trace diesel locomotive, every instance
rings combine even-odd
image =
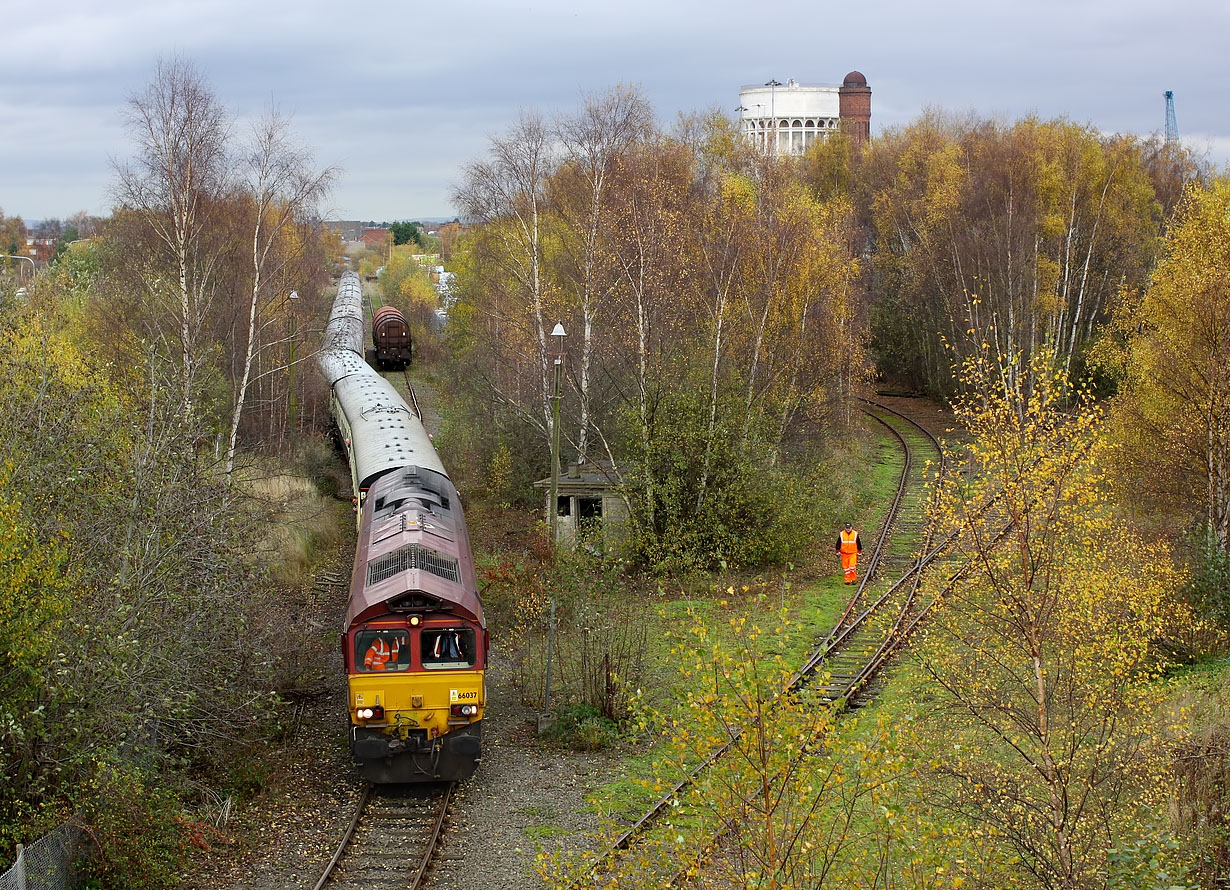
[[[364,332],[361,284],[358,275],[347,271],[340,283],[317,362],[332,390],[331,406],[348,458],[357,507],[358,539],[341,644],[348,685],[350,748],[360,774],[373,783],[457,780],[472,775],[480,760],[488,638],[460,499],[421,421],[395,388],[363,360]]]

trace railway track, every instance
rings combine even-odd
[[[892,505],[882,525],[876,547],[866,566],[864,579],[842,615],[781,693],[790,696],[809,686],[808,700],[837,712],[860,703],[872,694],[874,681],[932,610],[974,565],[968,534],[978,535],[980,546],[997,546],[1014,527],[998,493],[980,504],[969,506],[955,528],[940,531],[924,518],[927,499],[955,480],[934,437],[902,415],[883,405],[870,403],[866,411],[893,431],[907,456]],[[592,882],[599,885],[624,852],[650,835],[653,825],[668,813],[672,836],[692,822],[704,824],[687,798],[689,786],[734,748],[748,727],[733,727],[730,739],[693,769],[608,848],[576,887]],[[702,860],[716,856],[736,835],[740,826],[735,818],[709,827],[701,838]],[[691,880],[677,863],[659,872],[656,886],[686,886]],[[918,459],[931,447],[938,456],[935,473],[929,473],[927,461]],[[664,861],[649,852],[644,862]],[[939,477],[940,483],[928,487],[925,481]]]
[[[374,364],[374,359],[368,359],[386,378],[401,390],[420,421],[424,420],[414,387],[407,367],[402,368],[399,376],[382,370]],[[363,298],[367,316],[367,330],[365,336],[365,348],[374,349],[372,341],[371,326],[374,313],[384,305],[383,301],[372,295],[372,288],[363,288]]]
[[[860,704],[869,682],[875,677],[902,641],[899,634],[917,603],[921,572],[912,571],[921,556],[931,549],[936,531],[929,520],[928,501],[936,489],[929,483],[944,476],[945,458],[936,438],[908,417],[884,405],[870,401],[864,410],[896,437],[905,454],[905,464],[900,477],[897,494],[863,579],[844,611],[789,684],[789,692],[807,685],[819,686],[819,701],[840,706]],[[827,676],[819,674],[822,666]]]
[[[934,489],[929,483],[944,470],[944,453],[935,437],[910,418],[880,403],[868,402],[865,412],[892,434],[901,447],[905,460],[892,501],[883,519],[871,556],[861,566],[862,578],[845,611],[788,683],[782,694],[791,695],[821,678],[817,699],[827,707],[839,708],[854,702],[895,650],[913,624],[910,620],[921,575],[922,556],[932,549],[934,533],[927,519],[927,501]],[[590,874],[597,879],[601,869],[647,834],[667,813],[675,826],[689,818],[688,790],[697,779],[735,748],[747,727],[736,727],[730,737],[670,789],[609,847]],[[899,577],[914,579],[905,585],[900,581],[886,585],[880,579]],[[674,886],[683,882],[683,872],[677,872],[666,882]],[[719,836],[734,826],[728,823],[717,832]]]
[[[440,783],[431,785],[365,787],[348,828],[337,850],[312,890],[416,890],[420,887],[437,851],[442,829],[456,783]]]

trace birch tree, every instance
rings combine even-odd
[[[653,116],[647,100],[634,88],[618,86],[601,95],[586,95],[580,113],[560,121],[557,129],[564,156],[564,166],[556,178],[554,207],[561,221],[560,271],[571,289],[580,318],[581,343],[577,373],[580,418],[577,441],[578,460],[584,461],[588,453],[591,418],[591,369],[600,316],[608,301],[602,291],[609,278],[601,267],[605,253],[602,242],[609,231],[605,201],[611,171],[619,157],[650,132]]]
[[[287,308],[286,274],[296,246],[287,236],[291,226],[305,224],[330,186],[336,170],[314,171],[308,153],[293,144],[289,129],[289,121],[275,109],[253,126],[249,142],[240,161],[240,169],[250,208],[250,292],[247,311],[246,342],[241,375],[237,384],[231,416],[225,470],[227,481],[231,479],[241,419],[246,403],[256,353],[266,342],[270,326],[282,320],[277,310]]]
[[[485,382],[495,397],[539,428],[548,443],[552,435],[549,333],[558,319],[549,316],[548,290],[544,275],[544,228],[546,213],[544,189],[556,162],[551,133],[539,114],[524,112],[507,136],[491,138],[488,159],[470,163],[465,169],[461,185],[454,191],[454,200],[469,221],[481,225],[480,243],[474,248],[482,257],[483,286],[491,285],[484,299],[473,304],[483,316],[488,345],[500,358],[496,368],[486,371]],[[528,370],[534,383],[527,393],[523,386],[522,370]]]
[[[1169,792],[1163,721],[1154,716],[1167,690],[1155,681],[1167,666],[1164,642],[1188,641],[1196,624],[1192,611],[1176,598],[1179,576],[1165,544],[1136,535],[1116,516],[1104,493],[1098,412],[1088,407],[1073,415],[1061,411],[1068,393],[1064,375],[1049,355],[1039,354],[1012,374],[1031,394],[1021,402],[988,349],[966,363],[964,379],[970,393],[958,414],[973,437],[964,483],[949,488],[939,518],[959,530],[970,568],[947,596],[926,633],[920,661],[932,680],[938,710],[933,732],[933,800],[987,832],[1039,887],[1065,889],[1099,885],[1109,850],[1132,835],[1135,811],[1162,811]],[[973,508],[995,492],[1012,526],[1002,541]]]
[[[613,352],[634,357],[624,400],[632,402],[636,440],[647,525],[656,525],[657,482],[651,457],[658,409],[666,393],[686,367],[684,348],[695,299],[693,253],[689,250],[687,220],[692,167],[690,157],[679,145],[657,142],[626,153],[615,168],[607,252],[613,271],[611,284]]]
[[[189,423],[196,412],[197,391],[202,361],[201,334],[215,294],[216,274],[228,245],[219,237],[211,215],[227,189],[226,146],[230,120],[200,72],[183,59],[160,60],[153,80],[144,91],[129,98],[125,125],[138,150],[132,163],[116,163],[115,196],[122,210],[132,210],[160,254],[146,259],[142,279],[153,303],[164,307],[173,321],[170,331],[160,324],[157,312],[152,317],[159,335],[177,356],[182,414]]]
[[[1165,243],[1163,257],[1142,296],[1127,295],[1117,311],[1116,331],[1123,336],[1121,350],[1107,349],[1108,366],[1122,374],[1123,392],[1113,408],[1117,443],[1132,480],[1129,489],[1152,504],[1204,527],[1211,547],[1230,554],[1230,180],[1222,176],[1208,187],[1190,186]]]
[[[881,281],[887,290],[883,318],[923,355],[930,384],[944,389],[952,386],[941,338],[963,358],[978,353],[988,343],[1008,375],[1000,383],[1015,387],[1013,356],[1047,349],[1069,376],[1083,367],[1083,356],[1122,281],[1141,282],[1150,262],[1160,218],[1138,143],[1127,138],[1101,136],[1090,127],[1028,118],[1007,126],[989,122],[955,121],[929,116],[876,144],[864,164],[881,178],[871,198]],[[901,353],[899,344],[885,343],[888,354]]]

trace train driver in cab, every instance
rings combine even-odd
[[[364,657],[364,667],[370,671],[384,671],[388,669],[396,670],[400,657],[402,647],[409,645],[404,634],[389,635],[387,639],[385,634],[378,634],[373,640]]]

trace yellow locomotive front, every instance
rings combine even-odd
[[[352,628],[345,638],[353,753],[361,773],[372,782],[403,782],[462,779],[474,773],[481,750],[481,723],[485,702],[484,680],[486,631],[475,623],[450,616],[395,616],[369,621]]]
[[[485,701],[484,678],[488,641],[467,535],[457,496],[447,476],[414,466],[374,479],[361,507],[362,516],[343,641],[351,730],[351,750],[359,772],[372,783],[392,783],[463,779],[475,772],[481,753],[481,727]]]

